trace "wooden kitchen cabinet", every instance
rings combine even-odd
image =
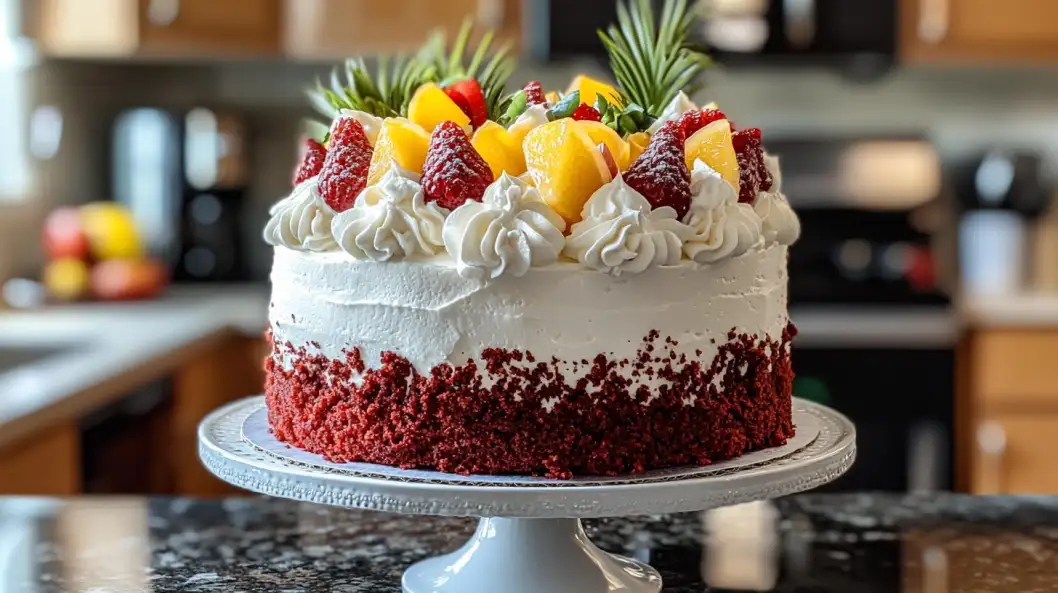
[[[266,55],[278,53],[280,46],[280,0],[41,0],[30,5],[36,12],[29,17],[35,24],[37,41],[44,54],[59,57],[201,56]]]
[[[982,494],[1058,494],[1058,422],[1058,414],[1011,413],[984,417],[977,424],[974,436],[973,469],[971,485],[972,492]]]
[[[907,62],[965,61],[982,62],[1008,62],[1012,61],[1043,62],[1058,60],[1058,3],[1051,0],[1005,0],[999,3],[992,0],[901,0],[900,32],[901,58]]]
[[[520,0],[450,0],[443,2],[432,0],[285,0],[283,11],[285,52],[296,57],[314,59],[335,59],[375,52],[409,52],[417,49],[432,31],[440,27],[453,34],[466,16],[475,17],[479,31],[496,30],[497,40],[518,42],[521,31],[521,15]]]
[[[957,480],[959,488],[977,494],[1058,494],[1058,398],[1058,328],[988,327],[970,331],[961,342],[957,358],[956,445]]]

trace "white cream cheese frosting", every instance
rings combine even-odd
[[[682,250],[688,258],[699,263],[710,263],[745,254],[760,241],[762,233],[762,221],[751,205],[739,203],[737,194],[732,186],[723,179],[720,174],[700,160],[696,160],[692,174],[691,184],[692,202],[685,219],[692,232],[685,240]]]
[[[615,360],[634,357],[644,336],[654,330],[677,341],[674,352],[710,364],[731,330],[779,340],[788,323],[786,247],[776,245],[703,267],[685,260],[674,266],[655,266],[635,276],[602,274],[573,262],[560,261],[548,266],[530,268],[524,276],[505,275],[485,282],[460,276],[449,260],[394,260],[383,264],[354,260],[345,252],[307,253],[277,247],[272,274],[272,294],[269,316],[274,340],[343,360],[347,350],[358,347],[368,368],[378,368],[382,352],[394,352],[408,359],[422,375],[441,363],[462,364],[471,359],[478,360],[483,349],[493,347],[531,352],[538,360],[589,361],[601,353]]]
[[[666,122],[676,120],[686,112],[698,109],[696,105],[683,91],[679,91],[675,97],[670,101],[662,111],[658,118],[649,126],[647,131],[651,134],[656,133]]]
[[[331,225],[335,212],[323,200],[318,189],[318,175],[302,182],[292,191],[291,195],[272,206],[269,212],[270,217],[263,234],[265,241],[271,245],[309,251],[325,251],[334,249],[336,245],[331,232]]]
[[[531,266],[543,266],[555,263],[565,244],[565,221],[545,203],[537,190],[521,179],[503,173],[499,179],[488,186],[481,201],[468,201],[451,212],[445,221],[442,232],[445,247],[455,261],[458,274],[468,278],[496,278],[506,273],[519,277],[524,275]]]
[[[357,198],[353,207],[334,216],[331,225],[332,234],[339,247],[354,259],[380,262],[419,255],[433,256],[443,249],[442,229],[448,210],[433,202],[427,203],[417,174],[406,170],[395,163],[377,184],[365,188]]]
[[[653,266],[675,265],[680,262],[682,243],[690,230],[677,219],[676,211],[670,207],[652,208],[646,198],[629,186],[619,174],[615,179],[599,188],[586,202],[582,211],[582,220],[574,224],[566,243],[565,254],[588,267],[614,275],[625,273],[640,273]]]
[[[772,178],[772,186],[768,192],[759,192],[755,200],[753,207],[756,213],[762,221],[762,233],[766,244],[792,245],[800,236],[801,228],[799,220],[781,189],[781,174],[778,157],[766,154],[764,158],[765,165]]]

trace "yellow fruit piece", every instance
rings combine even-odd
[[[48,263],[43,272],[43,283],[49,295],[56,299],[63,301],[72,301],[86,296],[89,290],[90,276],[87,264],[80,260],[71,258],[61,258]]]
[[[730,125],[727,120],[716,120],[696,132],[687,139],[685,145],[685,157],[689,169],[693,169],[695,160],[700,159],[707,165],[718,172],[722,178],[730,183],[737,193],[739,188],[739,171],[735,151],[733,146]]]
[[[561,99],[561,95],[558,92],[554,91],[550,91],[545,94],[545,100],[552,104],[558,103]]]
[[[628,143],[615,131],[601,122],[582,120],[580,124],[595,145],[605,144],[614,158],[619,170],[624,171],[629,165],[630,148]]]
[[[481,126],[474,134],[471,141],[473,146],[489,165],[494,178],[498,179],[504,171],[513,176],[518,176],[526,171],[525,159],[521,146],[504,127],[490,120]]]
[[[628,136],[626,141],[629,146],[629,164],[633,163],[645,150],[649,143],[650,139],[650,135],[645,132],[637,132]]]
[[[710,102],[701,108],[702,111],[714,110],[718,110],[718,106],[716,102]]]
[[[89,250],[93,257],[99,260],[131,259],[140,257],[143,252],[143,245],[132,213],[122,205],[112,202],[100,202],[83,205],[80,212],[82,226],[89,243]]]
[[[618,104],[620,95],[615,87],[607,83],[593,79],[585,75],[578,75],[573,80],[566,94],[579,90],[581,102],[590,105],[594,105],[597,95],[601,95],[611,104]]]
[[[564,118],[538,127],[528,134],[523,145],[528,171],[545,201],[570,224],[580,221],[584,204],[597,189],[611,180],[605,160],[579,122],[570,118]]]
[[[455,102],[450,99],[440,87],[432,83],[428,83],[419,87],[411,98],[408,108],[408,119],[422,127],[429,135],[442,121],[451,121],[469,130],[470,119],[459,107]]]
[[[383,122],[374,147],[368,171],[367,185],[377,184],[392,166],[394,161],[401,167],[417,173],[422,173],[429,144],[429,135],[422,127],[403,118],[390,118]]]

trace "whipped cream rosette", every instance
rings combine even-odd
[[[288,197],[278,202],[269,209],[270,218],[263,233],[264,239],[268,244],[306,251],[325,251],[333,249],[336,245],[331,232],[331,222],[336,213],[323,201],[318,188],[318,177],[312,177],[299,184]]]
[[[761,220],[750,205],[739,203],[735,190],[714,170],[700,160],[696,160],[691,179],[692,204],[684,220],[692,230],[683,245],[683,250],[687,257],[699,263],[710,263],[744,254],[760,240],[762,229]]]
[[[465,277],[483,277],[496,278],[506,273],[518,277],[523,276],[530,267],[547,265],[556,261],[564,246],[565,221],[545,203],[537,190],[523,180],[505,173],[487,188],[481,202],[468,201],[451,212],[444,224],[442,234],[445,247],[456,262],[459,274]]]
[[[796,242],[800,235],[801,229],[799,220],[781,189],[781,175],[778,156],[765,155],[764,159],[765,165],[772,178],[772,186],[768,192],[759,192],[754,202],[753,208],[762,221],[762,233],[767,245],[776,243],[788,246]]]
[[[650,203],[619,176],[597,190],[586,203],[582,212],[582,220],[574,224],[566,243],[565,254],[589,267],[612,274],[639,273],[653,266],[674,265],[680,261],[683,238],[688,235],[689,229],[678,220],[674,209],[666,206],[652,210]]]
[[[433,256],[443,248],[442,229],[448,211],[434,203],[427,203],[416,173],[404,169],[395,163],[377,184],[364,188],[352,208],[334,216],[331,226],[334,239],[346,253],[358,260],[384,261],[420,255]]]

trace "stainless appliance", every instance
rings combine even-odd
[[[951,443],[953,418],[955,325],[947,297],[939,282],[935,231],[924,212],[937,208],[941,189],[940,163],[928,142],[910,136],[889,138],[769,141],[767,149],[780,157],[783,168],[782,186],[802,221],[803,233],[790,254],[790,311],[800,333],[794,342],[795,395],[833,406],[857,423],[859,459],[851,471],[827,488],[834,490],[948,490],[952,485]]]
[[[241,119],[231,114],[203,108],[174,112],[145,106],[129,110],[118,115],[113,127],[112,180],[113,196],[132,210],[152,252],[170,263],[173,280],[180,282],[237,282],[247,280],[248,272],[243,252],[242,213],[248,192],[245,130]]]

